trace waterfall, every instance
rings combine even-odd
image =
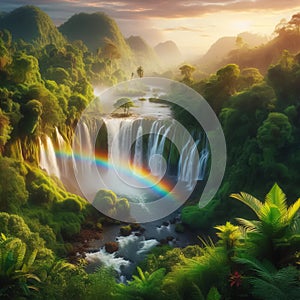
[[[205,176],[206,169],[207,163],[209,156],[209,152],[207,148],[205,148],[201,151],[200,155],[198,167],[198,180],[203,180]]]
[[[130,130],[127,130],[128,126],[125,126],[125,131],[123,127],[122,133],[121,134],[120,130],[122,119],[107,119],[104,121],[106,125],[108,137],[108,155],[109,161],[115,163],[113,164],[117,164],[120,160],[121,159],[119,151],[121,144],[124,148],[126,146],[127,138],[127,136],[130,132]],[[119,137],[117,139],[117,137],[119,133]],[[120,142],[119,144],[120,140],[121,138],[121,143]]]
[[[109,161],[115,163],[116,165],[125,159],[129,159],[133,156],[133,169],[137,170],[142,167],[146,167],[150,170],[152,175],[162,177],[168,168],[165,164],[169,164],[171,153],[165,153],[165,147],[167,138],[170,133],[173,138],[176,136],[176,128],[173,123],[169,123],[164,119],[160,119],[150,120],[150,129],[147,144],[148,149],[143,149],[143,141],[142,137],[147,124],[140,119],[130,118],[125,119],[117,118],[108,118],[104,120],[107,128],[108,140],[108,153]],[[201,135],[194,133],[197,139],[195,142],[192,135],[180,136],[182,147],[177,165],[177,180],[185,183],[191,187],[195,184],[197,180],[204,180],[209,153],[207,146],[198,153],[199,146],[201,142]],[[132,142],[135,142],[135,146],[132,150]],[[131,153],[126,153],[125,149],[131,151]],[[167,154],[164,161],[163,154]]]
[[[140,169],[148,169],[152,175],[160,178],[164,176],[178,182],[182,182],[186,187],[192,189],[198,181],[205,178],[207,164],[210,152],[206,140],[196,131],[191,135],[187,132],[178,136],[178,131],[175,123],[167,119],[117,118],[103,118],[107,131],[107,148],[97,149],[101,152],[107,152],[108,166],[112,165],[117,169],[117,173],[113,177],[111,167],[106,174],[101,173],[103,169],[97,169],[104,177],[104,182],[117,193],[143,201],[145,195],[140,192],[138,196],[135,187],[142,187],[130,171],[139,174]],[[44,169],[50,174],[56,175],[65,182],[71,182],[75,169],[76,176],[81,176],[92,189],[96,180],[94,164],[94,155],[95,151],[93,143],[93,136],[95,124],[81,122],[77,124],[75,142],[73,147],[67,142],[56,127],[55,130],[55,144],[59,151],[56,157],[54,145],[49,136],[39,140],[40,148],[40,167]],[[176,144],[170,145],[167,140],[174,141],[175,137],[180,143],[179,149]],[[88,173],[90,178],[85,178]],[[132,187],[127,187],[130,182]],[[132,165],[132,171],[129,170]]]
[[[142,168],[143,166],[143,138],[142,140],[143,133],[143,129],[142,124],[141,124],[138,129],[136,139],[134,155],[133,166],[134,170],[136,168]]]
[[[68,173],[69,169],[68,161],[65,156],[64,154],[68,153],[70,151],[70,147],[66,141],[64,139],[60,133],[57,127],[55,127],[55,130],[58,147],[59,151],[61,155],[58,160],[58,163],[61,175],[64,175]]]
[[[47,137],[46,135],[44,143],[39,137],[40,155],[40,166],[41,168],[46,170],[46,172],[50,175],[54,175],[60,178],[60,172],[57,161],[54,148],[52,141],[48,135]]]

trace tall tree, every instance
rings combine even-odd
[[[144,75],[144,71],[142,67],[143,66],[139,66],[137,69],[137,73],[140,78],[142,78]]]
[[[183,76],[183,78],[182,82],[183,82],[188,85],[193,84],[192,73],[196,70],[194,66],[187,64],[185,64],[179,68],[180,71]]]

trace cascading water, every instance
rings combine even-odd
[[[201,144],[201,135],[196,141],[191,137],[181,137],[184,146],[182,147],[175,170],[172,174],[168,174],[168,165],[172,153],[167,153],[165,148],[168,135],[176,136],[176,126],[171,122],[167,122],[166,119],[155,119],[146,121],[140,118],[106,118],[103,120],[107,129],[107,142],[108,162],[117,166],[131,159],[132,173],[142,168],[147,168],[153,176],[173,176],[177,182],[185,183],[187,187],[192,188],[196,182],[205,178],[207,164],[209,156],[209,150],[206,142]],[[56,127],[55,130],[56,143],[60,153],[69,153],[69,155],[56,157],[54,149],[54,144],[47,135],[44,140],[39,139],[40,149],[40,166],[50,174],[55,175],[61,179],[68,178],[69,174],[74,170],[82,174],[89,174],[93,161],[93,148],[91,134],[92,131],[86,123],[82,123],[77,126],[78,137],[76,153],[86,159],[75,161],[71,146],[65,140]],[[148,149],[144,149],[143,135],[145,126],[149,126],[147,145]],[[200,150],[200,154],[198,153],[199,145],[204,146]],[[130,144],[133,139],[135,145]],[[134,194],[134,189],[130,194]]]
[[[44,141],[42,141],[39,137],[40,155],[40,167],[45,170],[50,175],[54,175],[60,178],[60,170],[58,165],[54,146],[49,136],[46,136]]]
[[[134,154],[133,165],[134,171],[135,169],[136,168],[141,168],[143,165],[143,142],[142,138],[143,134],[143,129],[142,125],[139,125],[139,128],[138,128],[136,140]]]

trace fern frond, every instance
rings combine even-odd
[[[146,280],[145,275],[141,268],[139,267],[137,267],[137,269],[139,276],[142,281],[145,281]]]
[[[17,258],[16,262],[15,267],[17,270],[20,269],[24,262],[24,259],[26,251],[26,244],[22,243],[20,248],[18,250],[17,254]]]
[[[35,248],[28,259],[27,264],[29,269],[30,268],[31,268],[36,258],[38,252],[37,248],[36,250]]]

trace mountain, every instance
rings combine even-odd
[[[130,53],[130,49],[121,33],[119,28],[114,20],[104,13],[100,12],[90,14],[84,13],[75,14],[63,24],[59,28],[60,32],[65,36],[71,41],[78,40],[82,40],[90,51],[96,52],[100,48],[104,47],[107,41],[108,40],[114,43],[121,53],[127,55]]]
[[[50,17],[44,12],[38,8],[33,6],[24,6],[14,10],[10,13],[2,14],[0,18],[0,29],[6,29],[10,31],[14,40],[22,39],[26,42],[32,43],[33,42],[41,46],[52,43],[58,45],[62,45],[65,41],[63,37],[54,24]]]
[[[266,73],[270,65],[278,63],[283,54],[287,57],[288,53],[295,54],[300,53],[300,32],[297,26],[294,28],[289,28],[280,32],[277,36],[265,44],[261,45],[260,47],[250,48],[245,47],[231,51],[220,63],[220,66],[225,64],[234,63],[239,65],[241,69],[246,68],[253,67],[259,69],[262,74]],[[288,52],[284,52],[287,50]]]
[[[154,47],[154,49],[160,59],[164,64],[164,65],[168,67],[172,67],[177,65],[181,63],[183,60],[183,58],[176,44],[172,41],[168,41],[160,43]]]
[[[238,46],[246,46],[251,48],[259,46],[267,42],[266,36],[265,37],[247,32],[243,32],[237,36],[230,36],[222,37],[215,42],[209,49],[206,54],[199,59],[196,64],[200,66],[201,70],[208,72],[214,72],[219,65],[219,63],[227,57],[230,52],[238,48]],[[237,45],[237,38],[240,37],[240,45]]]
[[[139,36],[130,36],[130,37],[126,39],[127,45],[128,44],[132,51],[134,55],[134,59],[137,65],[141,65],[145,71],[145,73],[149,73],[146,71],[157,71],[161,69],[160,64],[161,64],[157,55],[152,47],[148,45],[144,39]]]

